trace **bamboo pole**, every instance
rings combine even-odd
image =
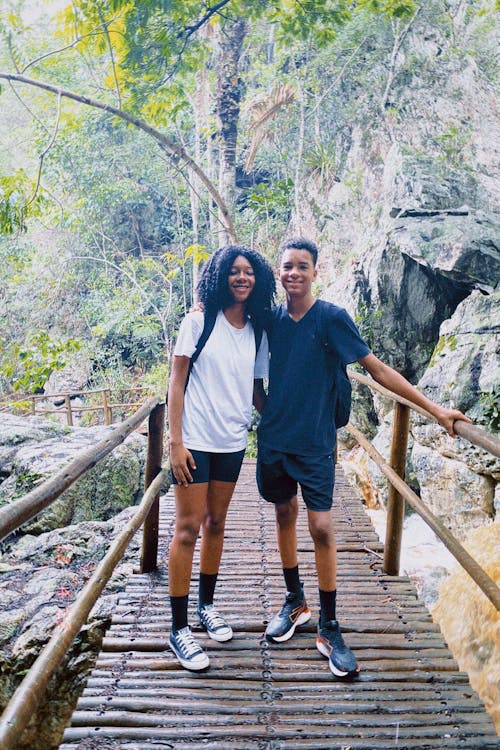
[[[399,575],[399,569],[405,504],[403,497],[391,483],[389,487],[387,514],[387,521],[383,569],[390,575]],[[410,407],[396,402],[394,410],[391,448],[389,464],[399,477],[404,480],[405,474],[410,418]]]
[[[491,601],[498,611],[500,611],[500,589],[492,579],[481,567],[450,532],[386,462],[381,455],[365,436],[349,422],[346,428],[349,432],[366,451],[382,472],[411,506],[424,520],[428,524],[487,597]]]
[[[56,626],[50,639],[15,692],[4,712],[0,721],[0,747],[4,750],[13,750],[20,736],[40,702],[49,679],[59,665],[108,581],[133,536],[143,522],[162,484],[163,474],[161,471],[150,485],[133,517],[111,546],[108,552],[98,565],[94,573],[71,606],[66,609],[64,617]]]
[[[145,473],[145,489],[148,488],[161,469],[163,454],[163,443],[165,416],[165,404],[161,403],[156,406],[149,415],[148,436],[148,449]],[[159,490],[144,523],[141,559],[139,573],[147,573],[156,569],[157,565],[159,516]]]
[[[42,510],[48,506],[68,487],[80,476],[109,453],[119,444],[148,416],[151,411],[161,400],[157,397],[152,397],[129,418],[118,426],[103,440],[88,450],[83,452],[59,471],[52,477],[23,497],[0,508],[0,540],[12,531],[35,516]]]

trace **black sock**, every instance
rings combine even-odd
[[[337,592],[336,589],[332,591],[324,591],[319,588],[320,608],[320,626],[324,625],[328,621],[336,619],[336,596]]]
[[[302,587],[301,582],[299,576],[299,569],[297,564],[294,568],[283,568],[283,573],[285,581],[286,586],[288,591],[295,594],[302,594]]]
[[[199,607],[213,604],[214,595],[218,574],[205,574],[200,572],[199,581],[199,595],[198,597]]]
[[[188,624],[188,595],[183,596],[170,596],[170,600],[172,616],[172,631],[176,631],[186,627]]]

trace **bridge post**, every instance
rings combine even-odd
[[[102,391],[103,410],[104,420],[105,425],[109,425],[112,424],[112,413],[109,404],[108,400],[109,390],[106,389]]]
[[[399,575],[399,568],[403,526],[405,502],[401,494],[390,483],[389,488],[387,512],[387,521],[383,567],[384,571],[390,575]],[[391,448],[389,464],[400,478],[404,480],[409,430],[410,414],[410,408],[403,404],[395,402]]]
[[[165,403],[159,403],[152,411],[149,416],[148,435],[148,448],[145,475],[145,491],[162,469],[163,443],[165,416]],[[158,493],[144,522],[143,531],[143,538],[139,573],[151,572],[156,569],[157,565],[159,516],[159,493]]]
[[[64,398],[65,402],[65,405],[67,421],[68,426],[73,426],[73,419],[71,403],[70,396],[69,394],[65,394]]]

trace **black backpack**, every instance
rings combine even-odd
[[[334,414],[334,421],[336,429],[343,427],[348,423],[350,415],[352,400],[352,389],[351,382],[347,374],[345,365],[338,360],[331,348],[328,341],[326,313],[326,305],[328,304],[321,300],[317,300],[316,304],[319,305],[319,313],[318,317],[319,329],[319,336],[322,344],[329,356],[335,368],[335,382],[336,398]]]

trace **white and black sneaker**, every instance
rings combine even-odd
[[[169,644],[180,664],[185,668],[192,671],[199,671],[205,669],[209,666],[209,659],[207,654],[195,639],[192,634],[189,625],[176,631],[172,631],[169,638]]]
[[[233,632],[230,626],[215,608],[213,604],[207,604],[198,609],[197,613],[202,627],[206,630],[209,637],[214,640],[220,642],[224,642],[230,640],[233,636]]]

